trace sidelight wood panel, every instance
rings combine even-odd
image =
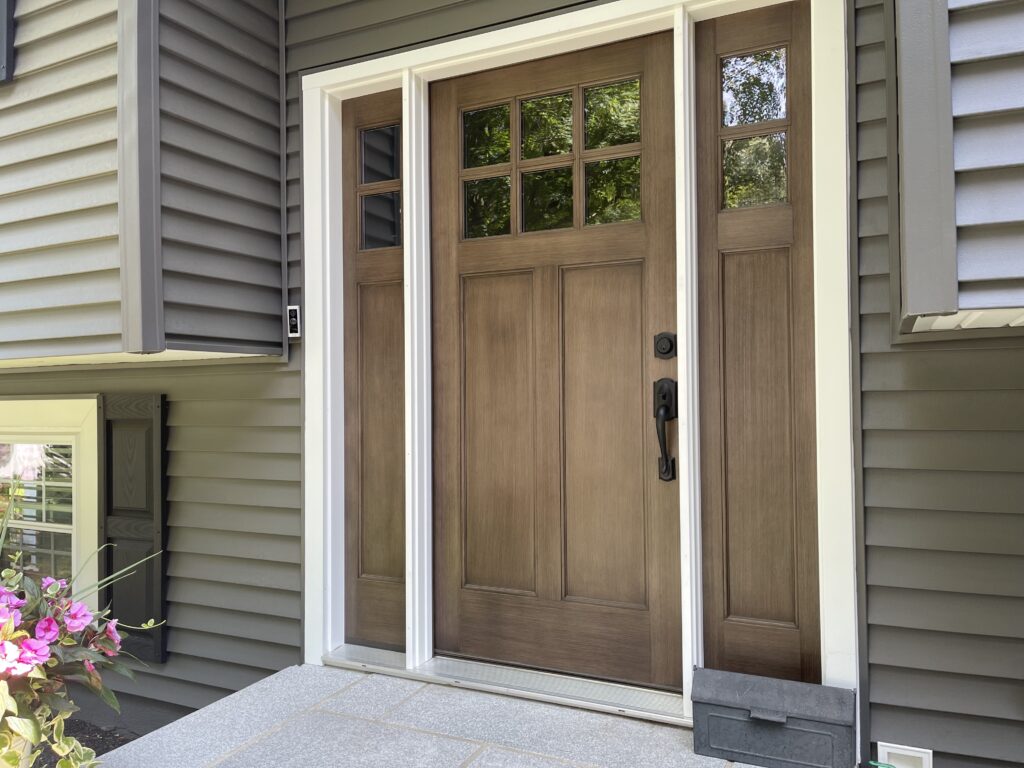
[[[431,89],[433,370],[435,549],[435,648],[441,653],[670,688],[682,684],[678,484],[658,479],[658,443],[652,411],[654,381],[676,377],[676,360],[653,357],[654,334],[675,329],[675,273],[671,35],[662,34],[432,84]],[[586,88],[639,80],[641,140],[586,149],[583,104]],[[639,156],[640,217],[606,224],[587,223],[587,163]],[[569,94],[572,100],[572,151],[524,159],[519,151],[523,101],[544,94]],[[509,232],[487,237],[465,237],[463,181],[507,175],[511,192]],[[507,104],[512,151],[487,167],[462,168],[462,113]],[[573,180],[572,203],[560,229],[526,232],[525,218],[533,199],[523,197],[522,173],[558,167]],[[668,450],[677,455],[676,421],[668,424]],[[614,196],[628,197],[628,185],[616,188]]]
[[[705,660],[707,667],[813,682],[821,681],[816,522],[813,297],[813,268],[811,245],[809,3],[801,0],[697,24],[699,254],[698,258],[702,524]],[[785,113],[726,126],[723,98],[723,58],[782,47],[786,54]],[[772,199],[737,202],[726,194],[723,163],[728,142],[781,134],[785,134],[783,192],[774,189]],[[749,176],[762,180],[770,175],[761,157]]]
[[[644,485],[644,439],[650,427],[643,366],[647,346],[643,342],[643,265],[638,263],[562,270],[562,313],[564,369],[563,399],[565,458],[565,590],[568,598],[646,606],[646,575]]]
[[[400,246],[361,250],[361,200],[364,194],[401,193],[401,179],[361,184],[361,131],[398,124],[401,114],[401,92],[396,90],[347,101],[343,105],[344,342],[345,376],[345,526],[346,642],[395,649],[404,649],[405,597],[404,570],[404,419],[403,260]]]
[[[463,280],[463,347],[465,391],[465,475],[464,584],[468,586],[533,593],[535,589],[534,500],[535,459],[534,454],[535,431],[532,273],[469,276]]]

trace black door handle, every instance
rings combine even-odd
[[[654,384],[654,414],[660,450],[659,465],[659,478],[663,481],[673,481],[676,477],[676,468],[675,459],[669,455],[666,427],[667,422],[677,418],[677,385],[674,380],[667,378],[657,380]]]

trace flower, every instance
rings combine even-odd
[[[117,630],[118,619],[112,619],[105,625],[104,632],[107,637],[112,640],[115,646],[119,649],[121,644],[121,637]]]
[[[15,592],[5,587],[0,587],[0,604],[7,606],[13,609],[22,607],[26,604],[26,600],[22,598],[19,598]]]
[[[92,661],[87,659],[82,662],[89,673],[95,673],[96,668]]]
[[[63,617],[65,626],[69,632],[76,633],[85,629],[93,621],[93,615],[83,603],[75,601],[71,603]]]
[[[67,588],[67,581],[64,579],[56,580],[46,575],[41,581],[40,587],[43,592],[47,592],[52,585],[57,584],[58,586],[58,592],[63,591]]]
[[[59,636],[59,626],[53,618],[47,616],[39,620],[35,628],[35,636],[37,640],[47,643],[51,643],[57,640]]]
[[[13,627],[18,627],[22,622],[22,617],[20,612],[17,608],[13,608],[5,604],[0,603],[0,625],[5,624],[8,619],[13,619]]]
[[[50,657],[50,647],[45,641],[28,638],[22,641],[19,657],[19,661],[33,666],[45,663]]]
[[[13,643],[9,641],[2,641],[0,644],[0,677],[22,677],[28,674],[32,670],[35,665],[21,660],[21,649]]]

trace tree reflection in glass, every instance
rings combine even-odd
[[[635,79],[618,83],[585,89],[585,108],[586,148],[591,149],[632,143],[640,141],[640,81]]]
[[[786,137],[785,131],[759,136],[725,141],[723,151],[723,203],[725,208],[740,208],[785,202],[787,198]]]
[[[586,224],[601,224],[637,220],[641,217],[641,195],[640,191],[641,169],[641,161],[639,156],[586,163]]]
[[[573,129],[572,110],[572,95],[567,93],[524,100],[520,103],[521,117],[522,148],[521,157],[525,159],[568,153],[572,151],[572,133]]]
[[[573,174],[571,166],[522,174],[522,193],[523,231],[529,232],[571,227],[573,223]]]
[[[510,176],[464,181],[465,238],[475,238],[509,234],[511,230],[510,223]]]
[[[505,104],[478,110],[464,112],[463,117],[464,168],[470,168],[510,162],[510,106]]]
[[[723,126],[733,126],[786,118],[786,48],[777,48],[768,50],[723,58],[721,65],[723,109]]]

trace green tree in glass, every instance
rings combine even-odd
[[[786,161],[786,133],[776,133],[762,136],[726,141],[723,154],[723,174],[724,204],[726,208],[738,208],[784,202],[787,198]]]
[[[525,100],[521,103],[522,158],[526,159],[568,153],[572,151],[572,136],[573,130],[571,94],[566,93]]]
[[[722,65],[723,123],[727,127],[783,118],[786,114],[786,48],[778,48],[744,55],[723,58]]]
[[[586,147],[589,149],[626,144],[640,141],[640,83],[638,79],[587,89],[585,93],[585,111]]]
[[[588,224],[601,224],[636,220],[640,219],[641,213],[640,193],[641,163],[640,157],[635,156],[618,159],[588,163],[586,167],[586,180],[587,196],[586,207]]]
[[[510,156],[510,107],[506,104],[463,113],[464,167],[470,168],[509,162]]]
[[[510,179],[507,175],[464,182],[465,208],[465,238],[471,238],[510,234]]]

